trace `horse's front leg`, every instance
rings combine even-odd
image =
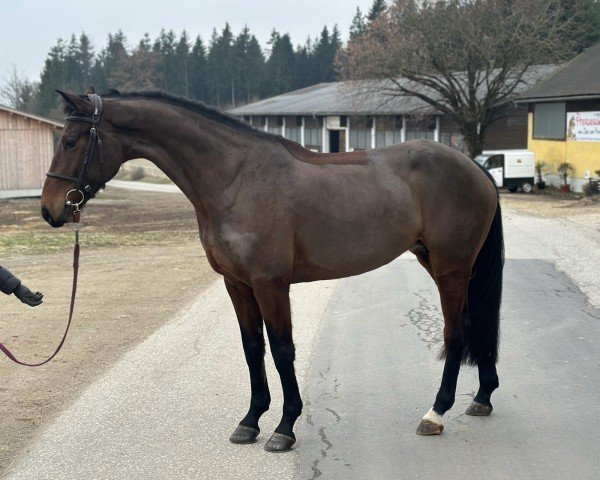
[[[266,444],[265,450],[275,452],[289,451],[296,440],[293,430],[294,424],[302,410],[302,404],[294,368],[295,350],[292,337],[292,329],[289,293],[289,283],[278,279],[261,280],[253,281],[253,289],[262,313],[267,330],[271,352],[281,380],[284,398],[283,413],[282,418],[274,433]]]
[[[239,444],[254,443],[260,431],[258,422],[263,413],[268,410],[270,403],[270,396],[265,369],[264,360],[265,346],[263,332],[263,322],[261,312],[252,289],[246,285],[233,283],[225,278],[225,284],[235,309],[240,328],[244,351],[250,374],[251,390],[251,398],[249,411],[231,436],[229,441]]]

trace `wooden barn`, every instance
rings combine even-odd
[[[0,198],[39,195],[54,152],[54,134],[62,129],[62,123],[40,117],[0,105]]]

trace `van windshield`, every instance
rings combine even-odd
[[[481,155],[477,155],[474,160],[478,163],[482,165],[484,165],[488,158],[492,155],[488,155],[480,154]]]

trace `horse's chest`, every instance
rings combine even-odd
[[[209,262],[215,271],[226,276],[231,276],[240,277],[245,276],[248,262],[252,255],[252,246],[254,242],[253,234],[249,233],[241,232],[226,226],[221,226],[218,228],[211,228],[201,233],[201,240]]]

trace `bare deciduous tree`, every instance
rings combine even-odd
[[[559,0],[439,0],[435,3],[418,0],[395,0],[392,6],[371,25],[365,34],[349,42],[347,48],[338,59],[338,66],[343,78],[349,80],[373,80],[355,83],[364,88],[391,96],[415,96],[457,123],[472,157],[481,153],[487,129],[492,122],[504,115],[518,87],[528,80],[528,74],[534,64],[559,62],[571,57],[576,51],[581,32],[576,18],[579,0],[567,1]]]
[[[34,87],[27,79],[24,75],[19,73],[15,65],[13,65],[7,76],[3,78],[4,84],[0,90],[0,98],[10,107],[21,110],[28,110],[32,101],[34,94]]]

